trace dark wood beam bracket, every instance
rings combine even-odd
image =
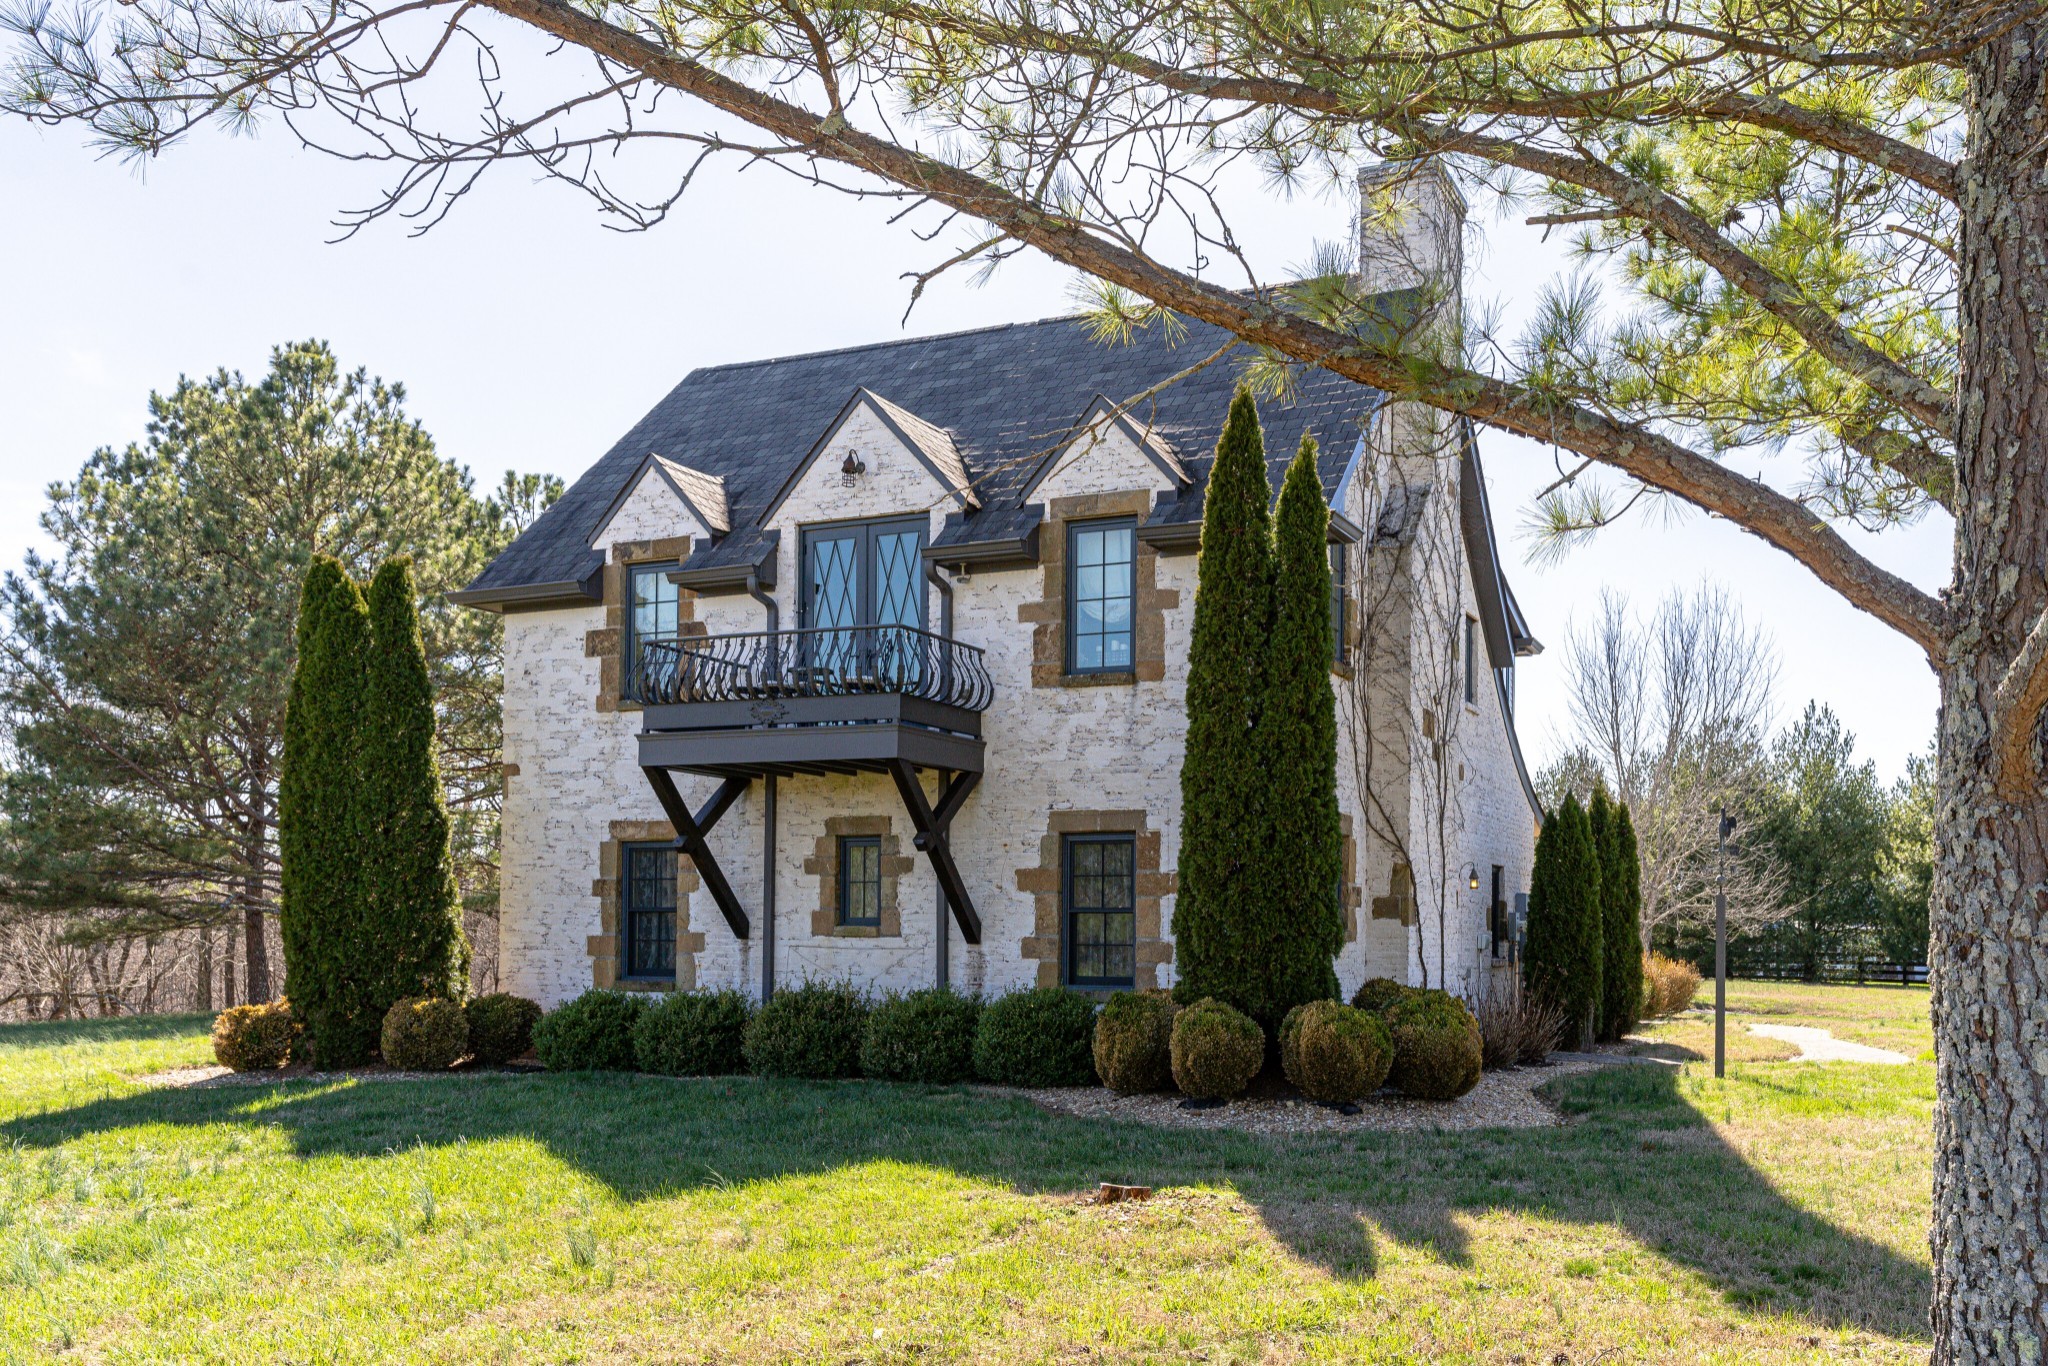
[[[727,777],[699,811],[692,813],[666,768],[643,767],[643,771],[677,834],[676,846],[689,856],[736,937],[745,941],[750,935],[750,921],[706,841],[707,834],[752,781],[745,777]]]
[[[901,758],[889,761],[887,766],[916,832],[912,843],[927,855],[967,944],[980,944],[982,935],[981,922],[949,848],[950,823],[982,776],[976,771],[957,771],[945,778],[936,807],[928,801],[914,766]]]

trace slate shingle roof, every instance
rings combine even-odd
[[[1214,353],[1228,338],[1221,330],[1189,321],[1176,339],[1156,325],[1127,344],[1098,342],[1081,319],[1065,318],[695,370],[674,388],[456,599],[474,605],[592,595],[603,555],[589,546],[609,506],[651,452],[722,483],[734,531],[700,555],[745,563],[761,541],[758,518],[855,392],[866,386],[945,435],[972,483],[980,508],[948,517],[948,533],[979,539],[985,529],[1017,521],[1029,479],[1045,455],[1070,437],[1099,394],[1123,403]],[[1288,398],[1262,401],[1271,482],[1276,490],[1304,431],[1317,436],[1325,491],[1334,494],[1382,394],[1322,370],[1307,370]],[[1243,348],[1140,401],[1129,413],[1134,423],[1152,427],[1177,455],[1193,486],[1155,516],[1174,523],[1200,519],[1201,495],[1229,401],[1252,352]]]

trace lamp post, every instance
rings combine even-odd
[[[1723,807],[1719,815],[1716,869],[1715,923],[1716,944],[1715,967],[1715,1029],[1714,1074],[1717,1079],[1725,1077],[1725,993],[1727,973],[1727,907],[1725,889],[1725,862],[1728,838],[1735,826],[1735,820]]]

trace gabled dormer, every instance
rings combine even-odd
[[[759,519],[760,526],[903,514],[933,509],[942,513],[975,509],[981,503],[969,478],[966,463],[950,433],[864,387],[854,392],[770,499]]]
[[[600,519],[591,543],[593,550],[624,542],[653,542],[688,536],[698,542],[722,537],[730,531],[730,510],[724,480],[657,454],[648,454]]]
[[[1192,486],[1192,479],[1176,450],[1157,430],[1098,393],[1074,425],[1070,435],[1037,465],[1020,500],[1038,502],[1081,495],[1145,490],[1176,495]]]

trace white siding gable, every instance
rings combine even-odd
[[[1049,462],[1025,495],[1027,501],[1042,502],[1081,495],[1122,492],[1144,489],[1167,493],[1177,490],[1182,482],[1171,469],[1161,467],[1169,455],[1141,450],[1136,434],[1144,429],[1132,419],[1118,420],[1106,405],[1098,404],[1085,425]]]
[[[687,535],[700,540],[709,538],[711,530],[702,524],[653,462],[649,460],[642,468],[635,481],[593,538],[592,549],[606,550],[615,543],[657,540]]]

